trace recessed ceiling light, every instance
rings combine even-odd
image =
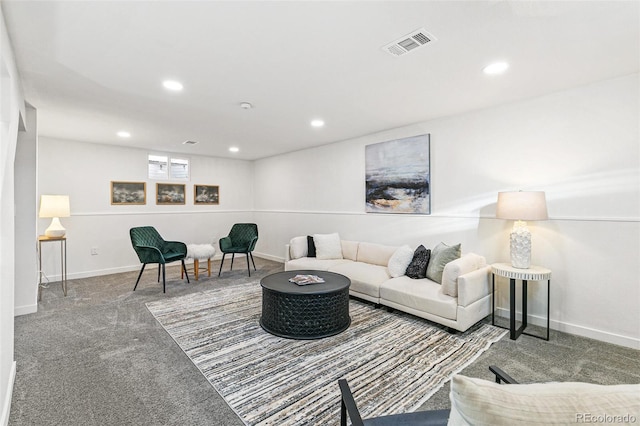
[[[231,147],[230,146],[229,151],[234,153],[239,152],[239,148],[237,147]]]
[[[319,119],[315,119],[311,121],[310,125],[317,128],[322,127],[326,124],[325,123],[323,120]]]
[[[495,75],[504,73],[509,67],[509,64],[505,62],[496,62],[485,67],[483,70],[484,73],[490,75]]]
[[[118,131],[116,135],[122,138],[128,138],[132,135],[127,131]]]
[[[166,80],[163,82],[163,86],[167,89],[173,91],[180,91],[184,88],[183,87],[182,83],[179,82],[174,80]]]

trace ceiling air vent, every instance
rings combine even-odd
[[[394,56],[400,56],[436,40],[436,38],[430,34],[423,28],[421,28],[386,45],[381,49]]]
[[[187,145],[195,145],[199,143],[197,141],[187,140],[182,143],[182,144]]]

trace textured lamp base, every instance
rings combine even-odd
[[[527,269],[531,266],[531,234],[525,222],[523,221],[516,221],[510,235],[510,249],[511,263],[514,268]]]
[[[57,217],[54,217],[49,227],[45,231],[45,236],[52,238],[59,238],[64,237],[66,233],[66,229],[62,225]]]

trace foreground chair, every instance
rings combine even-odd
[[[218,276],[220,276],[226,254],[231,253],[232,257],[231,266],[230,270],[232,270],[234,258],[236,253],[244,253],[247,257],[247,266],[249,275],[250,277],[250,270],[249,257],[256,271],[255,263],[252,254],[258,239],[258,229],[256,224],[250,223],[239,223],[233,225],[231,230],[228,236],[224,237],[219,240],[219,247],[223,255],[221,262]]]
[[[352,426],[428,426],[447,425],[450,413],[449,409],[426,411],[421,411],[391,415],[374,418],[362,419],[346,379],[340,379],[338,382],[342,396],[341,403],[341,415],[340,426],[347,426],[347,418],[350,418]],[[496,376],[496,383],[516,384],[516,381],[497,367],[491,365],[489,368]]]
[[[186,276],[188,284],[190,281],[186,269],[184,260],[187,254],[187,248],[185,244],[181,242],[171,241],[165,241],[160,235],[154,227],[148,226],[136,227],[130,229],[130,236],[133,247],[140,260],[143,265],[139,274],[133,290],[135,291],[145,268],[148,263],[158,263],[158,283],[160,278],[160,268],[162,271],[163,289],[163,293],[166,292],[165,264],[180,260],[182,264],[182,271]]]

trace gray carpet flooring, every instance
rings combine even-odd
[[[243,424],[145,307],[146,302],[248,281],[282,270],[282,264],[255,258],[258,271],[248,278],[244,259],[238,259],[236,270],[223,272],[221,279],[217,277],[218,261],[213,264],[214,277],[202,276],[188,284],[181,279],[178,266],[167,267],[167,293],[163,295],[154,267],[145,272],[137,290],[131,292],[138,272],[124,273],[69,281],[68,297],[63,297],[59,283],[52,283],[43,293],[38,312],[15,318],[15,353],[17,372],[9,421],[9,425],[236,425]],[[523,334],[517,341],[510,341],[507,336],[495,344],[461,373],[491,380],[488,365],[496,364],[521,382],[560,381],[581,381],[606,384],[621,383],[640,383],[640,355],[638,351],[593,340],[552,331],[549,343]],[[447,384],[420,408],[422,409],[448,408],[449,404]]]

